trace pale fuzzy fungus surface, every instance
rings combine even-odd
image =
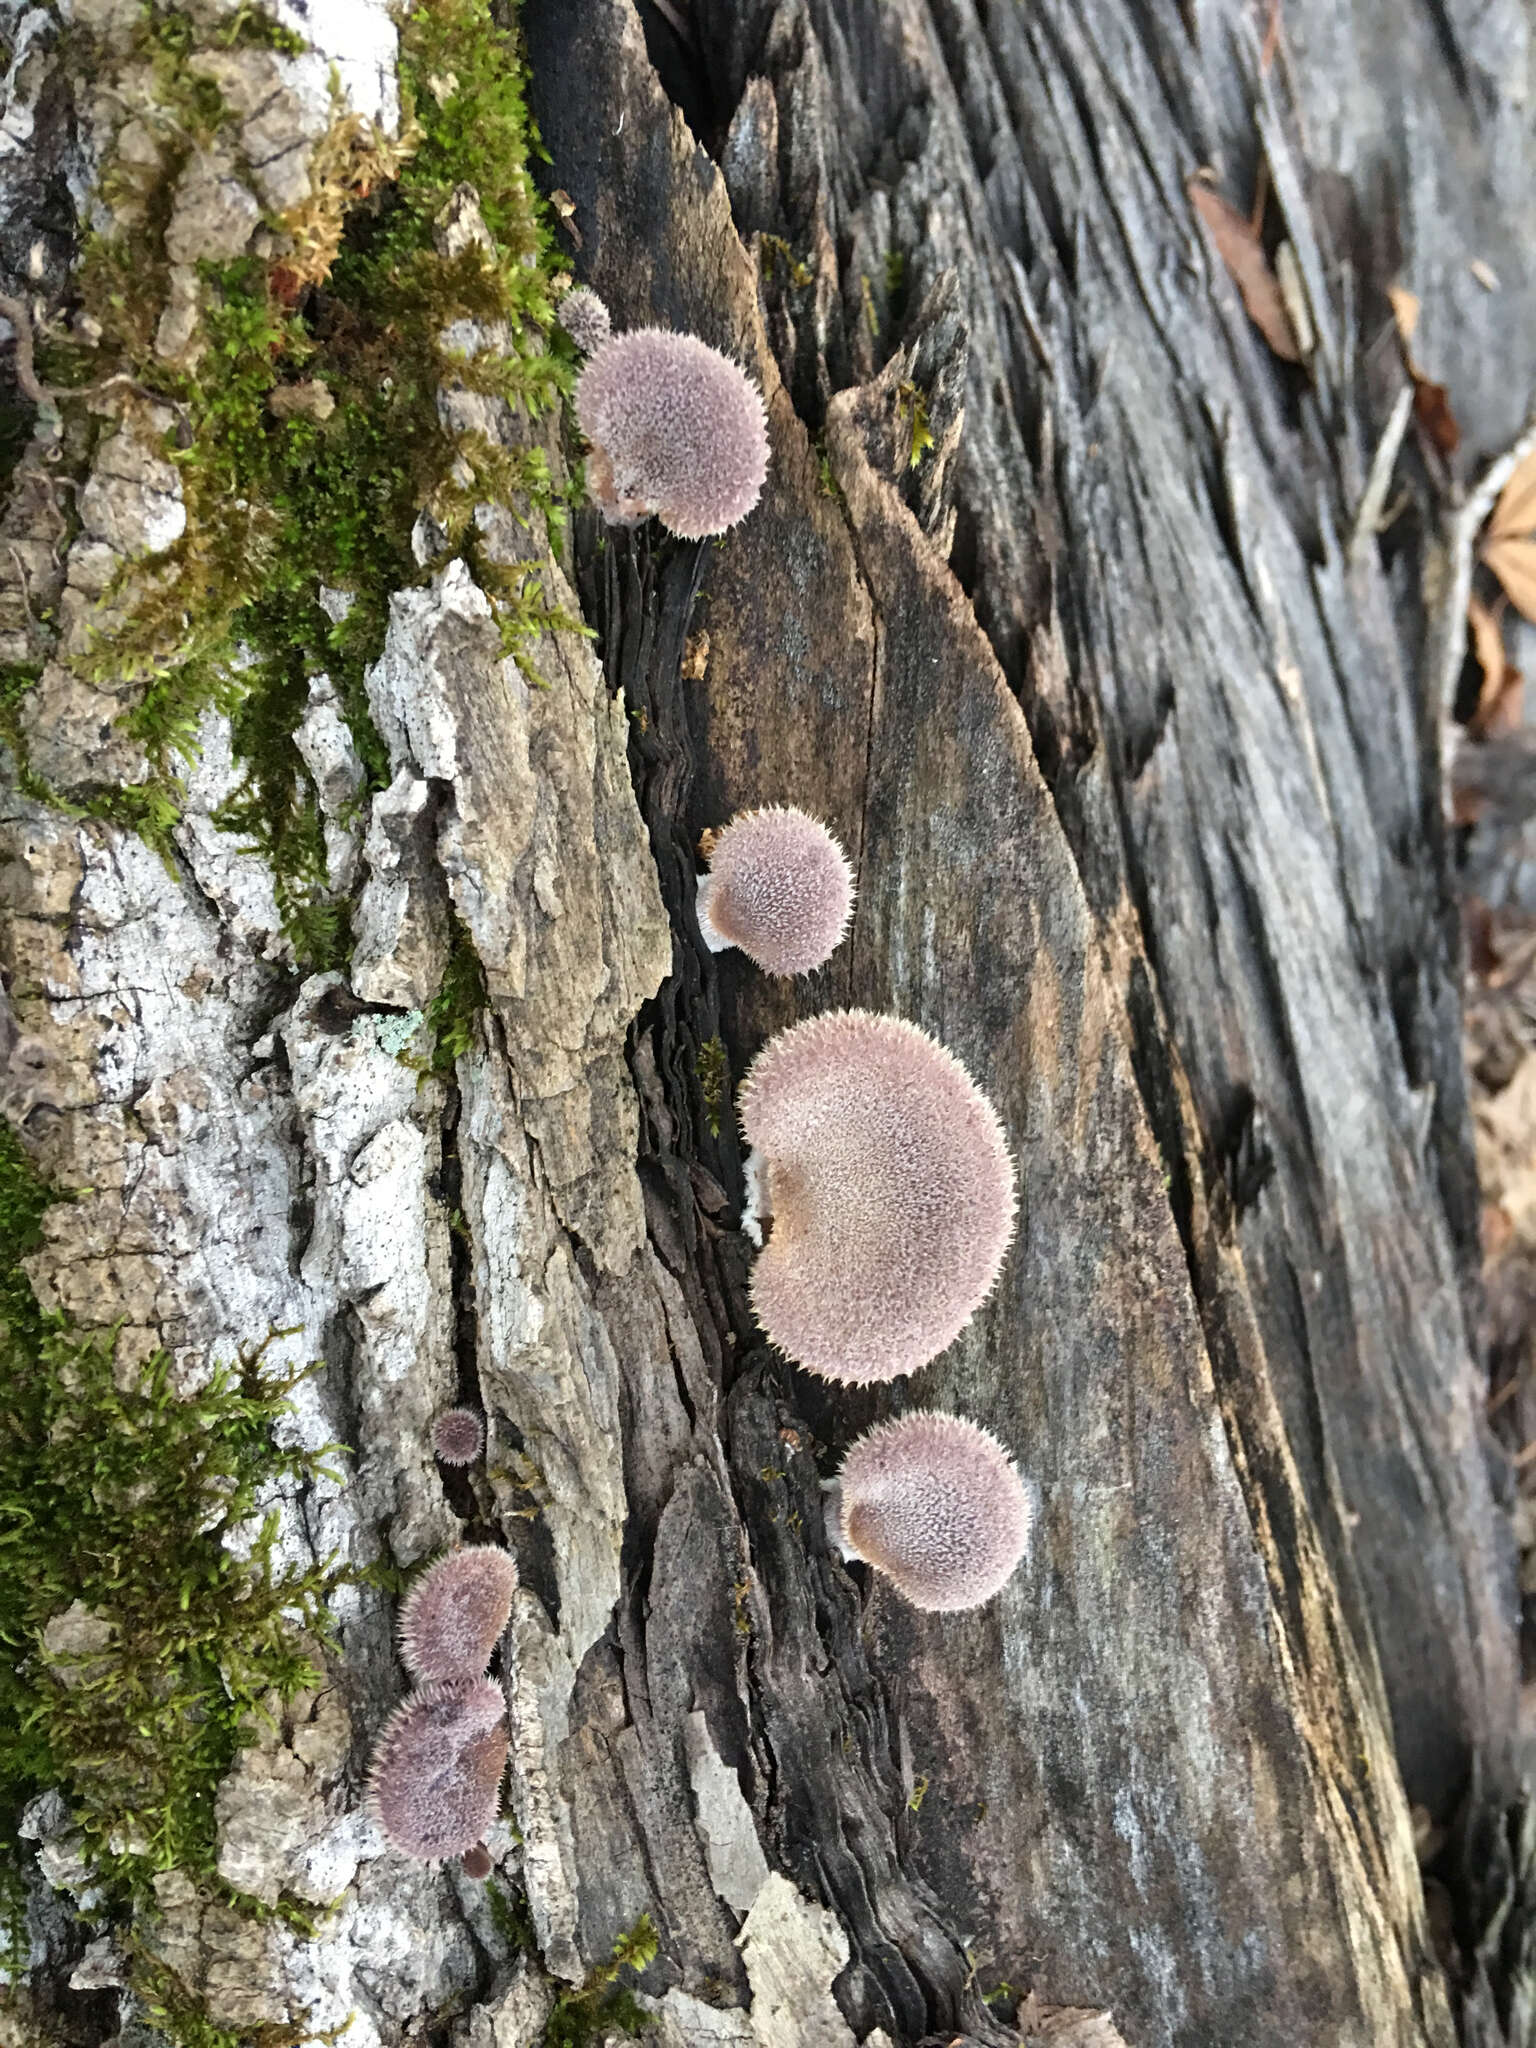
[[[986,1430],[966,1417],[924,1410],[872,1427],[848,1452],[838,1479],[837,1524],[844,1551],[881,1571],[914,1606],[927,1611],[953,1611],[983,1604],[1003,1586],[1025,1553],[1032,1516],[1027,1494],[1004,1447]]]
[[[408,1696],[384,1729],[376,1749],[368,1786],[367,1805],[392,1847],[417,1860],[434,1863],[476,1849],[495,1820],[508,1745],[504,1699],[499,1686],[486,1678],[430,1686]]]
[[[808,973],[824,964],[845,935],[853,904],[853,873],[842,847],[824,825],[796,807],[774,806],[741,813],[716,836],[710,855],[710,872],[699,879],[697,913],[702,935],[712,952],[738,946],[764,972],[785,976]]]
[[[509,1552],[487,1544],[454,1550],[433,1563],[412,1586],[401,1609],[399,1633],[402,1658],[415,1678],[433,1680],[467,1680],[482,1675],[507,1624],[518,1583],[517,1566]]]
[[[818,1016],[782,1032],[757,1056],[742,1085],[739,1107],[742,1130],[758,1157],[750,1163],[773,1233],[753,1267],[750,1298],[763,1331],[791,1360],[841,1383],[887,1380],[924,1366],[955,1338],[993,1287],[1012,1234],[1015,1204],[1012,1164],[998,1114],[957,1059],[920,1028],[903,1020],[852,1010]]]
[[[597,293],[586,287],[577,287],[568,294],[558,307],[558,320],[577,347],[586,355],[591,355],[611,337],[611,321],[607,307]]]
[[[609,524],[635,525],[654,513],[672,533],[691,540],[721,534],[744,517],[757,502],[766,476],[768,445],[762,397],[742,370],[696,336],[645,327],[613,337],[599,346],[579,376],[575,393],[577,419],[592,448],[587,464],[588,486]]]
[[[463,1466],[470,1464],[480,1455],[485,1439],[484,1425],[479,1413],[468,1408],[456,1407],[443,1412],[434,1421],[432,1428],[432,1442],[435,1455],[445,1464]]]

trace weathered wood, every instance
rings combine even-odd
[[[1492,1495],[1467,1318],[1476,1242],[1432,674],[1445,470],[1410,446],[1410,504],[1385,537],[1350,546],[1373,447],[1401,382],[1382,293],[1399,275],[1425,298],[1419,359],[1447,375],[1452,335],[1478,337],[1452,392],[1479,457],[1514,436],[1527,401],[1508,371],[1532,306],[1532,154],[1512,80],[1523,26],[1514,1],[1405,24],[1384,0],[1287,0],[1271,62],[1263,6],[941,0],[523,0],[534,100],[579,269],[626,324],[688,327],[745,362],[766,393],[774,458],[763,503],[718,546],[579,521],[565,562],[498,507],[476,535],[486,564],[534,564],[599,635],[546,634],[527,687],[464,560],[397,594],[368,696],[393,779],[346,850],[358,763],[322,691],[304,739],[359,934],[348,976],[295,977],[266,870],[212,823],[232,779],[227,726],[211,714],[170,866],[118,829],[7,793],[5,1102],[50,1174],[89,1195],[50,1215],[33,1282],[89,1324],[127,1317],[124,1360],[168,1343],[187,1382],[257,1329],[293,1329],[274,1355],[324,1358],[294,1428],[356,1448],[355,1478],[280,1504],[290,1553],[406,1565],[471,1526],[513,1545],[525,1579],[509,1643],[512,1817],[491,1850],[524,1897],[539,1956],[513,1953],[476,1886],[392,1859],[354,1807],[371,1737],[402,1685],[380,1591],[347,1590],[333,1687],[265,1732],[220,1793],[221,1866],[248,1891],[344,1903],[313,1937],[239,1919],[172,1876],[147,1934],[222,2024],[336,2026],[391,2047],[453,2009],[463,2048],[520,2048],[645,1912],[661,1939],[644,1984],[664,2044],[1007,2043],[1043,2002],[1112,2012],[1127,2043],[1450,2046],[1454,1992],[1427,1924],[1408,1805],[1465,1825],[1446,1861],[1465,1954],[1532,1858],[1509,1827],[1516,1674],[1505,1537]],[[849,1001],[918,1018],[959,1052],[998,1103],[1020,1166],[1020,1229],[995,1296],[944,1359],[894,1390],[839,1392],[776,1360],[750,1318],[731,1083],[782,1023]],[[868,1419],[926,1402],[974,1413],[1015,1449],[1039,1510],[1031,1556],[987,1610],[922,1617],[826,1543],[822,1482]],[[815,977],[783,986],[701,946],[693,910],[697,835],[746,803],[787,798],[828,818],[860,870],[850,940]],[[1205,160],[1246,207],[1261,154],[1320,338],[1307,369],[1270,357],[1190,210],[1184,180]],[[23,714],[65,798],[135,769],[110,720],[140,685],[55,664]],[[485,969],[489,1005],[450,1077],[397,1058],[447,961],[450,905]],[[92,594],[33,468],[4,518],[77,641]],[[69,2004],[86,1936],[38,1887],[41,2037],[101,2039]],[[1492,2042],[1525,1965],[1522,1905],[1471,1968],[1467,2039]],[[491,1436],[485,1477],[442,1483],[426,1425],[449,1398],[483,1402]],[[389,117],[388,25],[377,7],[314,34]],[[16,271],[41,187],[0,158],[1,250]],[[29,1816],[50,1885],[85,1883],[61,1807]],[[443,402],[456,427],[520,449],[528,423],[465,392]],[[46,148],[84,184],[63,87],[31,81]],[[90,148],[120,121],[104,76],[78,114]]]

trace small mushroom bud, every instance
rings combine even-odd
[[[401,1608],[399,1632],[402,1659],[417,1678],[453,1681],[478,1678],[485,1670],[507,1623],[519,1579],[516,1564],[510,1553],[492,1545],[462,1547],[438,1559],[414,1582]]]
[[[592,493],[609,524],[635,525],[654,513],[678,536],[691,540],[722,533],[745,516],[757,502],[767,472],[768,446],[762,397],[741,369],[696,336],[646,327],[601,342],[581,372],[574,395],[579,425],[593,447],[586,469]]]
[[[481,1417],[475,1410],[456,1406],[438,1415],[432,1424],[432,1442],[435,1455],[444,1463],[453,1466],[467,1466],[479,1457],[485,1441],[484,1425]]]
[[[483,1843],[478,1843],[462,1853],[460,1861],[465,1876],[473,1881],[484,1881],[490,1877],[494,1864],[489,1851]]]
[[[752,1204],[742,1226],[751,1235],[770,1214],[774,1229],[750,1276],[752,1304],[765,1334],[792,1360],[837,1382],[864,1383],[915,1371],[943,1351],[969,1320],[996,1280],[1013,1228],[1015,1201],[1012,1165],[997,1113],[958,1060],[923,1030],[903,1020],[856,1010],[823,1014],[781,1032],[757,1057],[743,1082],[738,1109],[751,1148],[746,1177]]]
[[[711,839],[710,870],[698,883],[697,912],[701,933],[712,952],[738,947],[765,972],[780,975],[807,974],[826,962],[845,934],[853,902],[853,873],[841,846],[824,825],[795,807],[775,806],[741,813]]]
[[[586,355],[590,355],[611,337],[611,323],[608,309],[597,293],[587,287],[576,287],[564,298],[558,309],[558,319],[577,347]]]
[[[922,1610],[951,1611],[983,1604],[1002,1587],[1024,1554],[1032,1521],[1028,1497],[1007,1452],[988,1431],[965,1417],[927,1410],[875,1425],[847,1453],[837,1483],[836,1528],[845,1555],[862,1559],[886,1575],[911,1603]]]
[[[366,1804],[392,1846],[416,1860],[434,1862],[475,1849],[495,1820],[507,1749],[504,1697],[494,1681],[478,1679],[430,1686],[408,1696],[383,1730],[373,1757]]]

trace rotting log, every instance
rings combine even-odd
[[[356,1474],[284,1504],[295,1554],[401,1567],[471,1527],[518,1550],[510,1799],[494,1894],[388,1857],[353,1809],[370,1738],[402,1687],[379,1583],[341,1590],[330,1684],[246,1748],[219,1798],[220,1873],[257,1899],[343,1900],[316,1933],[241,1915],[172,1873],[144,1938],[220,2025],[330,2027],[393,2043],[448,2011],[468,2048],[537,2041],[551,2014],[596,2016],[604,1961],[647,1914],[659,1946],[640,1983],[666,2043],[1007,2042],[1044,2005],[1111,2010],[1127,2043],[1451,2043],[1501,2040],[1523,1977],[1522,1913],[1479,1955],[1489,1905],[1516,1885],[1516,1667],[1508,1561],[1470,1337],[1477,1217],[1460,1062],[1455,924],[1440,803],[1438,667],[1456,481],[1519,430],[1533,183],[1510,67],[1524,30],[1515,2],[1402,23],[1384,0],[1264,8],[955,0],[525,0],[531,94],[576,269],[626,325],[684,326],[745,361],[766,392],[774,456],[763,504],[719,547],[606,531],[586,512],[559,561],[502,507],[394,601],[366,703],[384,752],[364,838],[347,807],[363,780],[331,696],[310,696],[303,750],[354,901],[351,959],[303,978],[263,864],[214,824],[238,773],[214,711],[167,860],[111,820],[42,801],[34,775],[89,813],[138,682],[52,666],[20,714],[34,772],[9,799],[10,1111],[51,1179],[81,1189],[28,1264],[41,1301],[120,1334],[124,1366],[162,1344],[187,1375],[267,1329],[325,1369],[300,1390],[301,1440],[351,1444]],[[916,1017],[958,1051],[998,1104],[1020,1164],[1020,1229],[998,1293],[942,1361],[894,1393],[837,1394],[770,1356],[750,1318],[730,1083],[779,1024],[846,1002]],[[820,1482],[867,1420],[917,1399],[974,1413],[1015,1448],[1040,1510],[1033,1554],[998,1601],[973,1616],[919,1617],[825,1543]],[[861,876],[851,938],[811,981],[786,988],[700,946],[692,911],[698,833],[747,803],[785,798],[829,819]],[[1260,166],[1317,330],[1305,367],[1272,357],[1197,223],[1185,181],[1205,163],[1245,208]],[[1392,526],[1356,534],[1374,451],[1403,381],[1384,293],[1402,280],[1424,300],[1419,359],[1452,384],[1469,451],[1455,470],[1410,444]],[[67,1987],[87,1937],[38,1890],[31,2023],[45,2038],[102,2039],[117,2023]],[[25,458],[8,515],[32,588],[70,574],[66,635],[102,587]],[[417,1020],[463,945],[484,974],[484,1007],[449,1069],[422,1073]],[[486,592],[527,564],[597,641],[553,627],[516,668]],[[484,1480],[444,1483],[425,1431],[455,1395],[484,1403],[491,1437]],[[316,41],[358,92],[390,39],[381,9]],[[1457,1920],[1431,1940],[1409,1806],[1451,1836],[1436,1879]],[[176,482],[98,458],[86,529],[115,481],[143,524]],[[28,1815],[50,1882],[80,1891],[66,1811],[43,1800]],[[455,431],[526,448],[527,421],[470,397],[447,402]],[[79,147],[35,58],[22,86],[62,167]],[[24,262],[16,212],[44,206],[32,171],[8,187],[13,271]],[[529,1942],[490,1904],[521,1891]]]

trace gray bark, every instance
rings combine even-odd
[[[16,1017],[48,1062],[14,1110],[49,1173],[94,1194],[50,1215],[38,1294],[198,1372],[256,1330],[293,1327],[292,1358],[324,1357],[296,1427],[359,1451],[351,1484],[285,1504],[294,1553],[414,1562],[479,1515],[519,1551],[509,1830],[491,1846],[526,1898],[540,1957],[510,1957],[474,1885],[408,1869],[355,1810],[369,1739],[401,1688],[385,1599],[348,1593],[335,1684],[246,1754],[220,1800],[225,1874],[248,1891],[343,1902],[315,1939],[210,1913],[168,1879],[159,1942],[223,2024],[335,2026],[392,2045],[448,2009],[467,2048],[537,2041],[559,1983],[579,1983],[644,1911],[661,1937],[645,1986],[666,2043],[1007,2042],[1059,2005],[1058,2039],[1169,2043],[1448,2043],[1518,2039],[1524,1909],[1477,1955],[1487,1917],[1523,1875],[1503,1818],[1517,1796],[1515,1599],[1471,1336],[1478,1222],[1461,1067],[1456,927],[1440,806],[1440,700],[1459,631],[1459,491],[1520,429],[1535,271],[1524,13],[1290,0],[1266,69],[1263,8],[954,0],[698,0],[637,13],[628,0],[525,0],[536,111],[590,280],[623,325],[685,326],[746,361],[767,395],[774,457],[764,503],[720,548],[579,528],[554,594],[599,629],[537,650],[548,692],[524,687],[463,564],[398,598],[369,696],[394,772],[358,849],[340,822],[356,770],[323,687],[312,702],[304,752],[335,815],[334,869],[361,893],[352,974],[295,985],[267,875],[209,822],[231,776],[227,734],[210,719],[173,874],[131,836],[8,797],[7,972]],[[699,1067],[717,1037],[733,1078],[782,1022],[847,1001],[915,1017],[959,1052],[998,1104],[1020,1164],[1021,1222],[1000,1289],[958,1343],[910,1389],[835,1395],[770,1356],[746,1309],[738,1147]],[[868,1419],[920,1402],[974,1413],[1014,1447],[1040,1508],[1033,1553],[997,1602],[970,1616],[919,1616],[824,1541],[820,1481]],[[697,834],[748,803],[779,799],[827,817],[860,869],[851,939],[811,982],[785,988],[701,947],[691,909]],[[1202,162],[1246,205],[1261,154],[1319,338],[1305,368],[1269,355],[1183,189]],[[1467,447],[1451,468],[1411,441],[1397,470],[1410,504],[1382,538],[1354,526],[1401,376],[1383,294],[1401,278],[1424,300],[1419,360],[1451,384]],[[423,1080],[397,1058],[442,970],[451,903],[486,967],[490,1008],[451,1081]],[[90,551],[171,531],[175,481],[97,454],[97,516],[61,563],[65,632],[103,582]],[[60,674],[29,715],[56,788],[93,785],[115,701]],[[480,1494],[445,1493],[425,1431],[456,1390],[484,1402],[492,1437]],[[1410,1816],[1454,1826],[1455,1976],[1431,1939]],[[50,1883],[83,1886],[58,1804],[33,1817]],[[78,1969],[82,1936],[52,1919],[42,1979]],[[9,515],[47,577],[40,510],[18,496]],[[39,201],[30,172],[7,188],[8,220]],[[543,550],[502,521],[500,559]],[[915,395],[934,447],[910,465]]]

